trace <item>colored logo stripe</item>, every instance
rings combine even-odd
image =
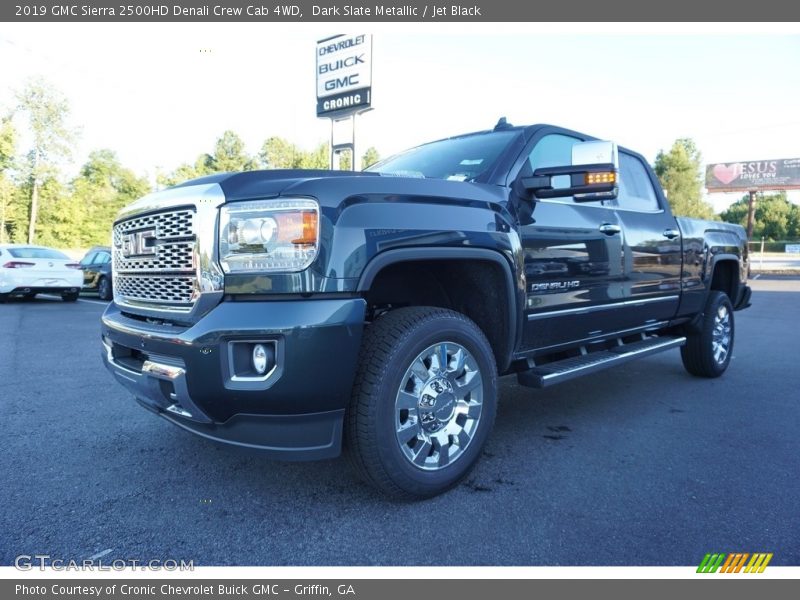
[[[744,566],[744,573],[763,573],[773,556],[773,553],[727,553],[707,553],[701,562],[696,572],[701,573],[715,573],[719,570],[720,573],[737,573],[741,572]]]

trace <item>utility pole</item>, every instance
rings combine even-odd
[[[750,190],[749,193],[748,211],[747,224],[746,231],[748,240],[751,240],[753,235],[754,219],[754,214],[756,198],[756,190]]]

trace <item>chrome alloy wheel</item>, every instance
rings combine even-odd
[[[395,402],[395,428],[397,441],[405,457],[414,465],[425,470],[439,470],[453,463],[461,457],[475,434],[481,417],[483,402],[483,391],[482,378],[477,362],[467,349],[459,344],[451,342],[442,342],[430,346],[424,350],[413,360],[402,378]]]
[[[724,363],[728,355],[731,342],[731,316],[727,307],[721,304],[715,312],[712,333],[712,351],[715,361],[720,365]]]

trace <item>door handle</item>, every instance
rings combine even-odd
[[[669,228],[664,230],[663,235],[665,237],[669,239],[673,239],[680,236],[680,232],[678,230]]]
[[[621,232],[621,228],[619,225],[607,223],[603,223],[599,228],[599,231],[609,236],[617,234]]]

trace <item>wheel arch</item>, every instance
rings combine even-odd
[[[360,277],[357,288],[359,292],[366,295],[373,289],[373,284],[389,269],[400,265],[423,264],[431,265],[435,263],[444,261],[448,262],[467,261],[471,263],[480,262],[491,265],[500,276],[502,283],[502,294],[504,298],[502,321],[505,327],[504,334],[489,330],[484,320],[466,312],[467,316],[473,319],[484,332],[492,346],[499,372],[504,372],[510,365],[514,350],[518,331],[516,297],[516,290],[512,268],[508,260],[501,252],[484,248],[420,247],[388,250],[377,255],[368,262]]]

